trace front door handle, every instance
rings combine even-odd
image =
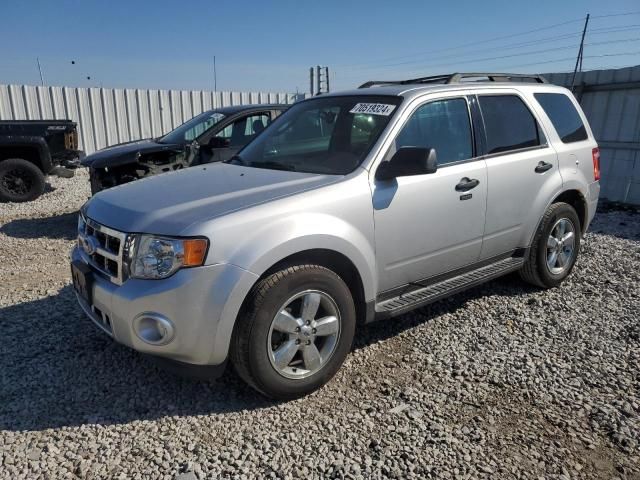
[[[479,180],[475,179],[470,179],[467,177],[465,177],[460,180],[460,182],[456,185],[455,190],[458,191],[462,191],[462,192],[470,190],[474,188],[480,184]]]
[[[541,160],[535,168],[535,172],[538,173],[543,173],[547,171],[553,167],[554,166],[550,163],[545,162]]]

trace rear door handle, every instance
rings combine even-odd
[[[547,171],[553,167],[554,166],[550,163],[545,162],[541,160],[535,168],[535,172],[538,173],[543,173]]]
[[[465,177],[460,180],[460,182],[456,185],[455,190],[458,191],[462,191],[462,192],[471,190],[472,189],[479,185],[479,180],[475,179],[470,179],[467,177]]]

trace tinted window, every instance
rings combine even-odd
[[[216,137],[228,139],[230,147],[237,147],[245,145],[250,141],[270,123],[270,118],[268,114],[264,113],[261,113],[250,116],[241,118],[232,123],[216,134]]]
[[[565,94],[543,93],[536,93],[534,96],[540,104],[551,121],[563,143],[570,143],[588,139],[586,130],[582,121],[578,113],[570,99]]]
[[[432,102],[423,105],[414,112],[396,139],[395,145],[397,149],[401,147],[414,146],[432,148],[436,150],[439,165],[468,159],[473,157],[472,137],[469,115],[466,100],[462,99],[451,99]]]
[[[490,154],[525,148],[540,145],[538,127],[535,119],[524,103],[519,97],[512,95],[500,95],[496,96],[482,96],[478,97],[483,116],[487,140],[487,153]]]

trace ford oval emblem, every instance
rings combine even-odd
[[[78,239],[81,247],[85,252],[86,254],[90,255],[94,254],[98,250],[99,244],[96,238],[92,236],[80,235]]]

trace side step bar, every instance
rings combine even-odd
[[[414,288],[395,297],[378,302],[375,307],[376,315],[376,320],[392,317],[399,315],[457,293],[519,269],[524,265],[524,257],[509,257],[471,271],[454,276],[423,287],[416,283]]]

